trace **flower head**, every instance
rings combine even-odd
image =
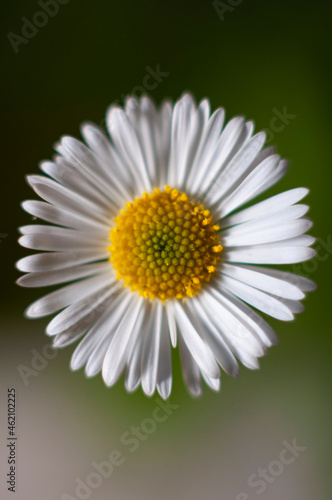
[[[43,201],[30,200],[22,203],[28,213],[54,225],[34,224],[21,227],[20,245],[42,252],[21,259],[17,264],[18,269],[27,273],[17,281],[21,286],[36,287],[69,283],[35,301],[25,312],[28,317],[35,318],[57,313],[48,325],[46,333],[54,338],[54,346],[60,348],[81,339],[72,356],[71,367],[75,370],[85,366],[85,374],[90,377],[101,371],[106,384],[111,387],[125,371],[125,387],[132,392],[140,385],[149,397],[157,390],[164,399],[170,395],[172,383],[171,348],[179,344],[184,379],[191,393],[196,396],[202,393],[202,378],[214,391],[220,388],[220,367],[231,376],[238,376],[238,360],[248,368],[258,369],[258,360],[277,339],[271,327],[252,307],[277,319],[288,321],[303,309],[300,300],[316,286],[307,278],[265,266],[272,264],[292,264],[312,259],[314,238],[306,234],[312,222],[304,216],[309,207],[298,203],[309,191],[304,188],[292,189],[245,208],[239,209],[275,184],[287,171],[287,162],[279,157],[271,147],[264,148],[265,133],[253,134],[253,124],[240,117],[233,118],[224,127],[224,110],[219,108],[211,115],[207,98],[196,105],[192,96],[187,93],[173,105],[167,100],[158,109],[148,97],[126,99],[125,110],[113,105],[107,113],[108,136],[94,124],[84,124],[81,131],[86,144],[65,136],[56,147],[57,154],[51,162],[44,162],[39,166],[45,175],[29,175],[28,182]]]

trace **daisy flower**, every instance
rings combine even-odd
[[[172,384],[171,346],[179,348],[184,381],[192,394],[197,397],[202,391],[202,378],[213,391],[220,389],[220,368],[235,378],[239,372],[238,360],[249,369],[258,369],[258,360],[277,339],[273,329],[255,310],[283,321],[289,321],[304,308],[299,301],[316,286],[306,278],[266,266],[298,263],[312,258],[314,238],[305,234],[313,225],[305,215],[309,206],[297,203],[309,193],[306,188],[292,189],[245,208],[241,208],[280,180],[287,171],[288,164],[269,147],[264,148],[265,132],[254,134],[254,123],[237,116],[224,125],[224,111],[221,107],[211,114],[209,100],[203,99],[197,106],[191,94],[185,94],[174,105],[166,99],[158,109],[150,98],[127,98],[124,109],[111,105],[106,118],[109,137],[98,127],[90,123],[83,124],[81,130],[85,143],[65,135],[55,147],[56,154],[52,161],[43,161],[39,167],[45,175],[28,175],[28,183],[42,200],[23,201],[22,207],[26,212],[53,225],[35,223],[21,228],[20,244],[29,249],[43,251],[21,259],[16,266],[25,273],[17,282],[24,287],[40,287],[69,283],[35,301],[26,311],[27,318],[38,318],[57,313],[47,326],[46,333],[54,338],[54,347],[61,348],[80,340],[71,358],[71,369],[76,370],[84,366],[86,375],[91,378],[101,371],[106,385],[111,387],[124,372],[125,389],[132,392],[140,385],[148,397],[157,390],[162,398],[169,398]]]

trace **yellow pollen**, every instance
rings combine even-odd
[[[151,193],[144,193],[141,198],[137,198],[131,203],[127,203],[115,220],[115,226],[110,232],[110,245],[108,249],[111,254],[110,260],[113,265],[118,280],[123,280],[124,284],[148,299],[157,298],[164,302],[170,298],[183,299],[196,295],[205,283],[215,274],[222,250],[218,234],[219,226],[213,224],[212,217],[202,204],[197,204],[189,199],[186,194],[166,186],[164,190],[156,189]]]
[[[217,253],[218,253],[222,252],[223,249],[221,245],[217,245],[212,247],[212,252]]]
[[[207,269],[209,273],[211,273],[215,272],[216,269],[215,266],[207,266]]]

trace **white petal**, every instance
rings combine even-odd
[[[215,218],[218,220],[219,218],[224,217],[235,209],[244,204],[251,199],[252,193],[256,191],[257,189],[275,169],[279,162],[279,156],[275,155],[272,155],[260,163],[256,168],[252,170],[246,178],[239,184],[237,188],[230,192],[230,193],[226,198],[222,200],[219,206],[214,211]]]
[[[99,222],[92,217],[87,217],[86,215],[69,212],[68,210],[56,207],[48,203],[36,200],[27,200],[22,203],[22,207],[25,211],[34,216],[57,225],[76,229],[89,230],[91,234],[101,231],[106,234],[110,229],[110,225]]]
[[[71,281],[82,278],[94,275],[108,273],[110,265],[107,261],[106,263],[88,264],[67,269],[45,272],[33,272],[23,276],[17,280],[17,284],[26,287],[39,287],[48,286]]]
[[[210,321],[214,324],[225,341],[237,356],[238,352],[234,348],[238,350],[244,351],[254,358],[262,356],[266,353],[265,345],[260,338],[247,322],[243,321],[243,319],[232,310],[224,300],[220,293],[211,288],[210,292],[206,291],[202,295],[200,299],[201,303],[209,312]]]
[[[190,126],[191,120],[195,111],[195,105],[192,97],[190,94],[186,94],[175,104],[172,119],[171,144],[171,149],[167,174],[167,184],[178,187],[178,169],[180,169],[180,177],[185,164],[185,154],[190,131]]]
[[[210,319],[217,329],[230,349],[243,365],[250,369],[258,369],[259,365],[256,357],[264,355],[264,350],[263,345],[258,342],[257,339],[248,328],[248,324],[243,322],[239,317],[226,307],[220,300],[220,294],[215,297],[207,293],[204,299],[205,306],[207,305],[210,312]]]
[[[266,177],[266,179],[251,195],[250,199],[253,199],[258,196],[262,193],[264,192],[272,186],[274,186],[286,173],[288,169],[289,165],[288,161],[283,159],[282,158],[276,168],[270,176]]]
[[[243,127],[239,128],[237,135],[233,136],[231,144],[231,151],[224,144],[224,140],[226,135],[227,127],[220,138],[217,148],[207,168],[206,174],[202,179],[202,184],[200,187],[200,191],[203,195],[204,199],[207,195],[210,198],[218,195],[219,183],[218,178],[223,175],[224,171],[227,167],[235,158],[238,153],[245,147],[252,135],[254,128],[254,123],[250,121],[243,124]],[[241,123],[241,118],[239,118],[239,123]]]
[[[107,211],[95,203],[54,181],[45,177],[37,175],[31,175],[26,178],[34,191],[42,198],[46,201],[54,205],[79,215],[90,217],[92,213],[94,218],[99,222],[107,224],[109,219],[112,215],[112,210],[110,209]]]
[[[141,371],[141,382],[143,391],[149,396],[152,396],[155,390],[157,381],[158,365],[160,348],[163,314],[163,305],[159,300],[154,304],[152,305],[151,316],[151,322],[149,326],[149,330],[143,347]]]
[[[138,140],[137,135],[130,121],[125,113],[122,109],[112,106],[108,112],[107,119],[107,123],[110,135],[119,153],[130,166],[133,177],[137,183],[138,191],[141,195],[145,191],[151,191],[152,187],[151,180],[145,164],[140,144]]]
[[[25,315],[30,318],[34,318],[46,316],[66,307],[71,304],[79,301],[93,294],[106,286],[115,284],[116,280],[114,273],[110,271],[108,274],[99,275],[65,286],[40,298],[29,306],[25,312]]]
[[[227,164],[214,184],[214,192],[209,194],[209,199],[211,204],[218,204],[228,195],[230,191],[235,189],[242,181],[245,176],[248,175],[251,170],[251,166],[262,147],[265,140],[265,134],[261,132],[252,137],[239,151],[232,160]]]
[[[179,346],[181,359],[181,363],[184,381],[190,392],[194,397],[199,397],[202,393],[202,385],[200,373],[198,367],[181,335],[179,337]]]
[[[285,321],[289,321],[295,318],[292,313],[285,305],[275,298],[267,294],[227,276],[222,276],[220,280],[220,285],[224,288],[254,307],[275,318]]]
[[[268,268],[263,268],[261,267],[258,269],[255,266],[254,269],[262,271],[262,272],[280,280],[282,280],[289,283],[293,286],[300,289],[303,292],[310,292],[316,290],[317,287],[315,283],[311,280],[302,276],[281,270],[274,269]],[[246,266],[250,268],[252,266]]]
[[[298,246],[287,246],[287,239],[283,245],[273,246],[265,245],[244,247],[244,248],[233,250],[229,250],[223,254],[225,261],[241,263],[264,264],[290,264],[302,262],[313,258],[316,254],[315,249]]]
[[[20,229],[24,235],[19,239],[19,243],[24,247],[37,250],[62,251],[71,251],[84,249],[87,250],[104,251],[109,245],[109,241],[106,239],[97,239],[87,232],[52,226],[32,225],[24,226]]]
[[[171,137],[172,108],[172,104],[167,100],[162,103],[160,108],[159,115],[159,125],[160,131],[159,140],[157,146],[158,155],[159,159],[159,186],[162,187],[166,184],[167,174],[167,167],[169,162]]]
[[[126,112],[134,128],[140,143],[144,160],[153,186],[157,186],[159,183],[159,170],[160,166],[159,161],[159,153],[158,148],[160,140],[159,136],[160,132],[159,127],[159,117],[155,105],[151,99],[146,96],[143,96],[140,103],[135,99],[131,97],[126,101]]]
[[[35,224],[30,224],[19,227],[19,230],[22,235],[28,235],[37,233],[40,234],[48,235],[52,234],[60,236],[73,236],[71,237],[81,236],[102,242],[109,242],[109,230],[106,234],[104,231],[91,235],[90,231],[81,231],[74,229],[66,228],[50,225],[39,224],[33,223]]]
[[[117,330],[127,310],[131,303],[132,299],[131,294],[126,291],[122,291],[117,298],[117,306],[114,306],[110,313],[107,325],[108,329],[104,329],[104,335],[100,331],[98,342],[95,342],[92,352],[90,351],[89,357],[86,364],[85,371],[87,377],[92,377],[101,371],[106,353]],[[139,318],[135,325],[130,342],[134,342],[141,324],[140,318]]]
[[[221,273],[231,277],[256,288],[274,295],[288,299],[297,300],[306,297],[300,289],[289,282],[272,276],[269,269],[265,268],[241,265],[234,265],[226,263],[223,263]]]
[[[267,199],[228,217],[228,218],[221,221],[222,226],[225,227],[231,226],[255,219],[263,215],[266,217],[281,211],[293,205],[302,199],[308,194],[309,190],[305,188],[295,188],[271,197]]]
[[[294,246],[299,247],[306,246],[310,246],[314,244],[316,240],[316,238],[310,235],[305,234],[296,237],[285,240],[277,241],[269,244],[261,245],[262,247],[267,248],[273,248],[289,246]]]
[[[63,154],[73,160],[88,178],[93,185],[104,193],[107,198],[116,200],[121,205],[124,198],[128,198],[129,193],[123,183],[121,184],[117,183],[114,178],[110,179],[109,175],[105,173],[105,169],[100,164],[95,154],[81,142],[72,137],[64,136],[61,142],[63,149],[62,154]]]
[[[143,299],[142,297],[138,299],[133,294],[131,302],[123,318],[114,335],[108,348],[103,362],[102,371],[103,378],[107,386],[113,385],[119,378],[125,366],[127,360],[126,357],[130,352],[131,341],[133,341],[132,337],[135,332],[135,324],[139,317],[143,304]],[[140,332],[137,330],[136,335]]]
[[[93,326],[96,321],[96,317],[92,318],[85,318],[78,321],[75,325],[64,331],[54,336],[53,335],[53,340],[52,345],[56,348],[62,348],[67,346],[71,344],[81,337]]]
[[[220,366],[225,372],[234,377],[237,377],[239,373],[238,365],[234,356],[222,337],[209,318],[210,311],[204,302],[204,296],[197,298],[193,304],[193,301],[188,301],[187,306],[190,310],[192,316],[196,318],[195,326],[196,326],[200,334],[206,341]]]
[[[169,299],[165,304],[166,313],[167,313],[168,326],[171,342],[173,347],[175,348],[177,344],[177,337],[176,324],[174,316],[172,303]]]
[[[76,323],[70,327],[57,334],[53,338],[53,345],[56,347],[63,347],[69,345],[80,337],[85,333],[89,331],[94,329],[96,324],[98,324],[100,318],[107,309],[109,302],[106,302],[103,311],[99,310],[93,315],[78,318]],[[88,334],[83,337],[83,339],[79,345],[84,341]]]
[[[176,302],[174,304],[174,310],[177,323],[179,326],[180,333],[192,356],[200,369],[212,378],[218,378],[220,374],[218,366],[210,349],[207,345],[201,338],[193,326],[190,320],[184,311],[182,305]]]
[[[201,144],[199,153],[196,158],[193,170],[193,175],[189,180],[188,187],[192,193],[201,191],[200,187],[205,176],[209,173],[209,179],[218,176],[227,163],[225,162],[231,158],[241,137],[244,127],[244,119],[241,117],[236,117],[229,121],[220,135],[225,115],[222,108],[215,111],[211,117]]]
[[[157,376],[157,388],[160,395],[163,399],[167,399],[171,393],[172,383],[172,368],[171,355],[170,336],[169,336],[167,319],[165,307],[163,307],[163,314],[161,335],[160,344],[158,367]]]
[[[112,163],[113,156],[112,152],[112,147],[108,138],[102,129],[94,124],[89,122],[85,122],[80,127],[82,135],[86,143],[94,153],[97,156],[103,159],[105,164],[109,164],[109,170],[111,173],[114,167]],[[105,174],[107,175],[110,173],[105,171]]]
[[[207,376],[203,373],[202,372],[202,376],[207,385],[214,391],[217,392],[219,392],[221,387],[221,383],[219,378],[217,379],[213,379]]]
[[[276,225],[280,225],[288,221],[296,220],[300,218],[307,213],[309,207],[306,205],[298,204],[280,210],[271,214],[266,214],[264,210],[261,211],[260,215],[258,215],[254,218],[250,220],[241,223],[229,228],[222,233],[223,235],[234,234],[232,233],[241,234],[245,234],[262,229],[268,228],[269,226]],[[225,227],[227,219],[226,219],[221,223]]]
[[[107,288],[97,292],[97,293],[71,305],[54,317],[47,327],[46,332],[49,335],[55,335],[71,327],[81,319],[96,314],[96,310],[102,310],[107,300],[115,291],[117,287],[107,287]]]
[[[224,247],[240,247],[252,245],[257,245],[290,239],[301,235],[307,231],[312,227],[312,222],[308,219],[303,218],[301,219],[293,220],[277,223],[272,223],[268,226],[269,221],[264,220],[264,224],[261,227],[253,228],[249,231],[250,222],[237,226],[233,227],[227,230],[221,235]],[[248,224],[248,228],[244,228],[242,227]]]
[[[280,300],[293,312],[291,313],[297,314],[302,313],[305,309],[304,305],[300,302],[295,300],[283,299]]]
[[[98,190],[87,181],[81,173],[81,171],[75,168],[63,159],[63,161],[59,161],[56,163],[48,161],[42,162],[39,166],[42,171],[64,186],[85,198],[98,205],[102,205],[107,211],[112,204],[116,209],[117,212],[120,207],[115,205],[109,200]]]
[[[278,339],[275,333],[269,324],[256,312],[241,300],[226,290],[218,286],[218,292],[213,293],[214,298],[219,302],[249,329],[257,339],[267,347],[278,344]],[[237,330],[233,329],[232,334]],[[204,299],[203,295],[201,299]]]
[[[114,294],[107,302],[106,306],[99,313],[98,317],[90,314],[90,319],[92,316],[93,325],[76,348],[71,359],[71,370],[79,370],[88,360],[93,353],[95,353],[94,359],[98,358],[101,352],[103,358],[119,323],[130,301],[131,297],[124,289]],[[106,350],[103,349],[106,343]]]
[[[192,168],[204,131],[209,115],[209,105],[207,101],[202,101],[191,117],[186,144],[182,143],[180,146],[183,151],[183,155],[181,155],[181,161],[176,168],[176,188],[185,189],[186,182]]]
[[[111,145],[109,140],[102,130],[93,124],[89,123],[84,123],[81,128],[81,132],[86,142],[93,151],[104,173],[108,180],[114,188],[119,190],[123,197],[123,204],[127,201],[126,197],[126,193],[132,192],[133,186],[129,167],[117,153]]]
[[[141,379],[141,365],[142,353],[145,340],[148,333],[148,329],[144,326],[140,336],[137,340],[133,350],[129,358],[127,363],[127,367],[125,375],[125,386],[128,392],[132,392],[136,390],[140,383]],[[148,322],[145,317],[145,324],[148,324]]]
[[[70,329],[67,331],[62,332],[54,337],[53,340],[53,344],[52,344],[54,348],[62,348],[66,347],[70,345],[80,338],[86,331],[87,329],[87,325],[84,325],[84,327],[78,330],[76,329]]]
[[[201,178],[205,172],[214,153],[218,142],[224,121],[225,114],[224,109],[220,108],[213,113],[203,131],[199,142],[198,143],[196,154],[186,182],[188,189],[193,192],[195,189],[196,184],[198,175]]]
[[[109,251],[105,249],[106,250],[98,252],[96,251],[84,251],[84,250],[73,252],[58,252],[34,254],[20,259],[16,264],[17,269],[24,272],[46,272],[73,267],[91,262],[95,262],[109,258]]]

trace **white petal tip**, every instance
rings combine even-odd
[[[70,361],[70,365],[69,366],[72,371],[78,371],[83,365],[80,360],[75,358],[76,357],[72,357]]]
[[[29,213],[29,209],[30,203],[32,200],[24,200],[20,205],[23,210]]]
[[[172,385],[171,381],[167,383],[158,384],[157,387],[158,392],[162,399],[166,400],[167,399],[168,399],[171,393]]]
[[[45,178],[44,176],[40,176],[35,174],[29,174],[25,176],[26,182],[30,185],[33,190],[35,190],[36,184],[37,186],[40,182],[40,178]]]
[[[88,365],[86,365],[84,372],[86,377],[88,378],[92,378],[96,376],[100,371],[101,370],[93,366],[91,367]]]
[[[305,295],[299,288],[298,291],[294,291],[294,292],[290,298],[293,300],[303,300],[305,297]]]
[[[202,396],[203,392],[201,388],[189,388],[189,392],[192,397],[196,399],[200,398]]]
[[[21,236],[18,240],[18,243],[22,246],[26,248],[30,248],[29,246],[30,238],[29,238],[25,235]]]
[[[32,307],[29,306],[24,312],[23,314],[26,319],[32,319],[40,317],[35,313]]]
[[[206,375],[212,379],[216,379],[220,378],[221,373],[219,368],[216,362],[215,365],[216,366],[211,366],[211,369],[209,373],[206,373]]]
[[[234,369],[230,370],[227,372],[230,376],[234,378],[238,378],[240,374],[240,369],[238,365],[237,364],[236,369],[234,366]]]
[[[60,331],[56,331],[56,327],[55,329],[53,325],[52,324],[52,320],[47,326],[45,330],[45,332],[48,336],[52,336],[58,334],[56,333],[60,333]]]
[[[108,371],[103,369],[102,370],[102,377],[106,386],[109,387],[111,387],[117,382],[118,378],[115,378],[112,373],[108,373]]]
[[[314,282],[310,280],[309,279],[306,287],[306,291],[305,289],[306,292],[311,292],[317,290],[317,284]]]
[[[156,388],[155,385],[148,383],[144,382],[144,380],[142,380],[142,389],[146,396],[151,397],[152,397],[154,393]]]
[[[67,346],[67,343],[56,336],[55,338],[54,336],[52,343],[52,347],[56,348],[58,349],[63,348]]]
[[[310,193],[310,190],[309,189],[305,187],[300,187],[302,188],[298,188],[298,191],[301,197],[300,199],[304,198],[306,196]]]
[[[277,319],[280,319],[281,321],[290,322],[294,320],[295,318],[294,314],[290,312],[291,313],[288,313],[284,315]]]
[[[81,133],[82,132],[86,132],[85,131],[89,133],[91,131],[95,130],[97,128],[95,124],[91,122],[87,121],[84,121],[80,126]]]
[[[16,284],[22,287],[27,288],[33,288],[34,286],[30,284],[31,283],[25,281],[25,279],[27,275],[23,275],[25,276],[22,276],[18,279],[16,280]]]
[[[27,274],[26,274],[17,279],[16,284],[18,284],[20,286],[28,288],[33,288],[38,286],[37,282],[34,282],[33,278],[35,273],[29,273]]]
[[[25,265],[25,258],[23,258],[15,263],[15,268],[20,271],[23,272],[28,272],[28,266]]]
[[[209,379],[207,382],[207,380],[205,381],[208,387],[215,392],[219,392],[221,388],[221,383],[220,379]]]

